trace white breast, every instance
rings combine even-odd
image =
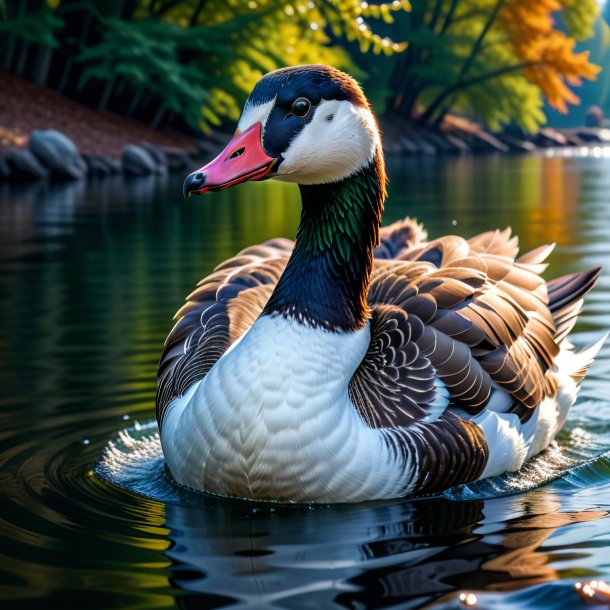
[[[252,327],[218,362],[203,380],[192,385],[185,395],[170,403],[161,434],[164,453],[172,475],[184,485],[224,495],[282,500],[328,502],[361,500],[395,496],[405,492],[411,474],[397,456],[391,454],[380,432],[365,426],[348,397],[348,382],[367,351],[370,339],[369,326],[358,332],[334,333],[309,327],[279,316],[262,316]]]

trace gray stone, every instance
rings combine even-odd
[[[438,149],[442,154],[458,154],[463,152],[463,147],[460,146],[453,141],[449,139],[441,132],[431,129],[424,129],[420,131],[420,136]]]
[[[568,145],[567,139],[559,132],[551,128],[542,128],[533,141],[536,145],[544,147],[560,147]]]
[[[576,134],[580,139],[586,142],[595,143],[600,143],[607,144],[610,140],[610,130],[603,128],[602,129],[596,128],[583,128],[578,130]]]
[[[8,165],[3,158],[0,158],[0,179],[5,179],[9,178],[11,173]]]
[[[469,144],[456,134],[448,132],[449,133],[445,133],[444,137],[450,142],[462,153],[468,153],[472,151]]]
[[[9,148],[5,154],[5,161],[13,177],[25,179],[29,178],[40,179],[48,177],[49,172],[38,160],[30,150],[13,148]]]
[[[122,164],[123,170],[126,174],[138,176],[149,175],[157,173],[156,162],[149,152],[140,146],[130,144],[125,146],[122,153]]]
[[[522,152],[527,153],[534,152],[537,148],[532,142],[514,136],[507,133],[500,133],[497,137],[510,148],[511,151],[516,152]]]
[[[64,134],[54,129],[47,130],[35,130],[31,135],[29,142],[29,149],[36,157],[54,176],[69,179],[81,179],[87,174],[87,166],[71,139]]]
[[[485,153],[489,152],[502,152],[504,153],[509,152],[509,147],[493,135],[483,130],[479,130],[471,134],[472,139],[471,144],[471,151]]]
[[[188,168],[192,165],[193,160],[189,154],[181,150],[177,150],[166,148],[162,148],[163,152],[166,158],[168,170],[181,170]]]
[[[141,147],[148,152],[153,159],[155,163],[155,169],[156,173],[164,173],[167,169],[167,159],[165,154],[160,148],[153,144],[145,141],[146,142],[142,142]]]
[[[110,174],[110,170],[103,157],[95,155],[82,155],[87,165],[88,175],[93,176],[106,176]]]

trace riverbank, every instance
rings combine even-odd
[[[501,153],[530,153],[551,148],[610,146],[610,129],[602,127],[585,127],[570,129],[558,129],[547,127],[532,135],[516,135],[509,133],[493,133],[473,122],[458,116],[447,116],[438,128],[432,128],[405,121],[383,117],[379,121],[383,136],[384,150],[386,154],[405,155],[415,155]]]
[[[154,173],[190,166],[193,157],[199,157],[218,147],[213,140],[200,140],[177,132],[152,129],[140,121],[110,112],[100,112],[67,98],[48,88],[39,86],[0,71],[0,179],[21,179],[53,177],[68,177],[77,178],[87,175],[103,175],[123,172],[138,174]]]
[[[171,130],[156,130],[137,120],[110,112],[99,112],[50,90],[0,71],[0,179],[15,181],[47,178],[76,179],[92,175],[105,175],[123,173],[130,175],[145,175],[192,168],[200,158],[211,157],[226,141],[228,134],[213,133],[206,137],[197,138]],[[603,128],[585,128],[566,130],[545,128],[533,136],[518,136],[507,133],[492,133],[469,120],[455,116],[447,116],[440,128],[428,128],[410,122],[384,117],[380,119],[385,152],[390,155],[444,155],[490,153],[529,153],[553,147],[581,147],[610,146],[610,130]]]

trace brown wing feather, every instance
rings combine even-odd
[[[261,312],[286,265],[294,243],[288,240],[277,239],[257,246],[250,247],[224,262],[198,284],[197,288],[187,297],[187,301],[175,316],[179,319],[167,338],[157,377],[157,419],[161,424],[167,405],[173,397],[182,395],[193,382],[202,379],[233,342],[248,329]]]
[[[434,369],[430,361],[421,351],[417,343],[424,331],[423,322],[416,316],[410,316],[401,308],[390,305],[375,305],[371,311],[371,343],[366,355],[349,384],[349,393],[352,401],[367,424],[372,427],[409,426],[414,420],[424,418],[428,413],[423,406],[431,402],[435,398]]]
[[[558,334],[557,322],[571,315],[572,303],[578,300],[594,280],[593,276],[571,281],[576,288],[573,294],[562,293],[561,310],[568,312],[561,318],[550,311],[546,282],[539,275],[545,268],[544,260],[553,247],[545,246],[530,252],[515,260],[518,250],[517,239],[507,230],[483,233],[468,240],[455,236],[449,236],[403,250],[395,261],[376,261],[368,297],[374,317],[381,306],[392,305],[393,319],[398,320],[397,308],[406,314],[411,325],[421,321],[424,330],[414,340],[420,357],[427,359],[449,391],[452,404],[472,414],[479,413],[486,406],[497,384],[513,397],[513,410],[524,420],[528,419],[536,406],[547,396],[553,396],[557,390],[557,381],[552,370],[552,363],[559,350],[558,343],[565,333]],[[358,388],[359,400],[368,410],[365,420],[381,425],[399,425],[402,421],[413,422],[428,414],[426,402],[416,402],[407,390],[404,403],[397,407],[395,397],[384,408],[381,390],[362,371],[377,371],[383,358],[377,353],[368,353],[351,385]],[[375,333],[379,326],[372,324],[373,341],[378,340]],[[395,366],[396,358],[390,359],[386,353],[386,361]],[[381,413],[370,413],[371,409],[380,409]],[[380,372],[377,381],[384,377]]]

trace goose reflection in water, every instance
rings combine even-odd
[[[542,495],[534,492],[535,502],[511,501],[504,498],[458,502],[440,499],[407,501],[381,505],[321,507],[257,505],[204,498],[203,506],[189,507],[167,504],[166,520],[172,542],[167,554],[172,562],[172,585],[182,591],[176,598],[181,608],[220,607],[233,604],[240,608],[416,608],[448,602],[457,602],[459,591],[520,589],[560,578],[553,564],[553,554],[540,548],[546,540],[564,526],[602,519],[608,515],[603,511],[559,512],[560,503],[547,489]],[[568,589],[577,606],[577,592]]]

